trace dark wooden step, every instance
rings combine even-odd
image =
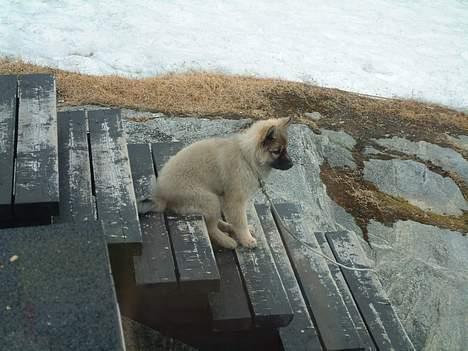
[[[120,110],[111,109],[88,111],[88,117],[92,163],[96,196],[98,219],[102,221],[106,238],[111,248],[128,250],[140,254],[142,238],[138,217],[133,183],[131,173],[125,136],[121,121]]]
[[[137,285],[145,285],[158,286],[162,288],[177,288],[177,283],[176,270],[173,257],[169,235],[166,226],[163,213],[149,213],[140,217],[140,225],[143,239],[141,255],[133,258],[134,262],[135,280]],[[151,199],[151,185],[152,179],[155,175],[151,151],[149,144],[129,144],[128,149],[135,192],[137,200],[147,199]]]
[[[18,77],[18,95],[19,99],[17,129],[17,141],[14,203],[14,213],[17,218],[25,218],[50,216],[58,214],[59,206],[59,184],[58,161],[56,101],[55,80],[52,76],[45,74],[36,74],[32,75],[22,75]]]
[[[16,110],[17,106],[17,80],[16,76],[10,75],[0,75],[0,170],[0,217],[4,220],[10,219],[13,215],[12,210],[13,188],[15,145]]]
[[[120,318],[114,290],[102,228],[97,222],[84,224],[60,224],[44,226],[0,230],[0,337],[2,350],[124,350]]]
[[[256,204],[256,209],[277,267],[288,295],[294,314],[293,320],[288,326],[280,328],[279,333],[284,351],[307,351],[322,350],[321,344],[308,309],[302,295],[300,287],[295,277],[294,271],[284,246],[280,235],[271,212],[269,206],[261,204]]]
[[[279,327],[288,325],[291,321],[293,317],[293,312],[284,286],[275,264],[273,257],[267,242],[259,219],[252,204],[248,210],[248,222],[255,230],[254,234],[257,241],[257,248],[251,249],[240,247],[235,250],[240,269],[246,286],[254,318],[255,325],[258,327]]]
[[[208,297],[210,306],[213,330],[218,331],[237,331],[250,329],[253,325],[252,316],[249,307],[249,300],[243,285],[242,278],[237,265],[235,255],[232,250],[220,249],[215,249],[215,255],[216,261],[221,277],[219,291],[210,293]]]
[[[344,302],[349,312],[361,341],[366,350],[377,350],[377,349],[370,335],[366,325],[356,304],[352,293],[349,288],[343,275],[340,268],[335,263],[327,262],[328,266],[338,288],[341,293]],[[334,255],[325,237],[325,233],[319,232],[314,233],[318,243],[323,253],[329,257],[333,258]]]
[[[361,271],[341,269],[366,324],[379,350],[415,350],[391,304],[385,294],[382,286],[375,273],[370,271]],[[353,233],[343,231],[339,232],[332,232],[326,233],[326,237],[335,256],[336,260],[340,263],[351,267],[360,268],[370,268],[364,258],[365,254],[357,239]]]
[[[310,308],[319,334],[326,350],[359,350],[365,348],[356,330],[355,325],[346,306],[344,299],[324,259],[307,249],[305,245],[295,239],[288,231],[292,231],[299,239],[320,250],[319,246],[313,233],[309,232],[302,224],[303,213],[299,206],[289,203],[275,204],[273,213],[298,281],[307,304]],[[286,229],[282,224],[283,222],[287,227]]]
[[[58,223],[91,221],[96,219],[96,208],[95,201],[92,190],[92,182],[89,149],[87,134],[87,125],[86,114],[84,110],[76,111],[62,112],[58,113],[58,144],[59,166],[60,214],[54,218],[54,223]]]
[[[178,276],[180,289],[194,289],[202,291],[215,291],[219,289],[220,277],[216,262],[204,220],[201,216],[182,216],[166,215],[167,226],[171,239]],[[182,147],[182,143],[156,143],[151,145],[153,158],[157,172],[159,172],[170,157],[179,151]]]

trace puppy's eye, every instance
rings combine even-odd
[[[272,154],[276,156],[280,155],[281,151],[282,150],[274,150],[273,149]]]

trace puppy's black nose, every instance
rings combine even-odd
[[[284,162],[284,168],[285,166],[284,170],[288,170],[289,169],[293,166],[293,162],[291,158],[288,155]]]
[[[273,162],[272,167],[276,169],[282,170],[286,170],[290,169],[293,165],[293,163],[290,157],[287,154],[280,158],[279,158]]]

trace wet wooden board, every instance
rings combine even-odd
[[[252,325],[252,317],[249,308],[249,302],[243,284],[241,276],[236,263],[236,259],[232,250],[220,249],[215,249],[214,252],[221,279],[219,291],[210,293],[208,297],[212,316],[212,321],[213,329],[217,331],[236,331],[249,329]]]
[[[16,162],[14,208],[15,216],[22,218],[49,216],[58,214],[59,206],[59,187],[56,104],[55,80],[52,76],[44,74],[18,76],[18,93],[19,97]]]
[[[380,282],[375,273],[368,271],[355,271],[342,269],[342,272],[367,325],[370,332],[379,350],[415,350],[391,304],[384,292]],[[365,254],[357,239],[353,233],[344,231],[340,232],[330,232],[325,235],[335,256],[337,261],[345,265],[357,268],[370,268],[365,258]]]
[[[79,222],[94,220],[96,216],[96,206],[92,191],[91,172],[87,132],[87,123],[85,110],[77,111],[62,112],[58,113],[58,145],[59,165],[60,215],[54,218],[54,223]]]
[[[167,225],[171,237],[179,280],[179,285],[181,289],[191,289],[199,291],[218,291],[220,284],[220,276],[204,220],[202,216],[195,215],[191,216],[177,216],[167,215]]]
[[[284,351],[305,351],[322,350],[321,344],[309,312],[302,295],[282,240],[269,207],[258,203],[255,207],[268,243],[285,287],[294,313],[294,317],[291,323],[287,326],[279,329],[282,344]]]
[[[122,327],[107,255],[107,250],[100,225],[96,221],[78,225],[71,223],[0,230],[0,319],[1,323],[0,336],[2,350],[67,350],[71,351],[92,350],[124,350]]]
[[[123,246],[137,253],[141,247],[142,236],[139,224],[137,209],[125,137],[121,121],[120,110],[109,109],[105,110],[88,111],[88,117],[91,151],[97,206],[98,217],[103,223],[104,231],[108,244]]]
[[[12,216],[13,179],[14,175],[15,132],[17,99],[17,80],[16,76],[10,75],[1,75],[0,78],[0,170],[0,218],[5,219]]]
[[[239,247],[235,250],[241,273],[249,296],[251,307],[254,317],[254,322],[257,327],[277,327],[289,325],[293,317],[293,312],[285,289],[277,269],[258,217],[252,204],[248,211],[248,223],[253,226],[258,246],[254,249]]]
[[[204,220],[201,216],[181,216],[167,215],[166,218],[173,249],[179,281],[179,286],[183,289],[191,288],[202,291],[215,291],[219,290],[220,282],[220,275],[216,263]],[[182,147],[182,143],[155,143],[151,145],[153,158],[158,173],[170,157],[176,154]]]
[[[301,223],[302,211],[297,205],[288,203],[275,204],[273,213],[295,272],[306,302],[310,308],[323,344],[327,350],[357,350],[363,347],[355,328],[354,323],[347,309],[340,291],[336,284],[325,260],[312,252],[305,246],[292,237],[281,223],[285,224],[288,230],[292,231],[298,238],[307,242],[318,250],[321,250],[313,233],[308,232]]]
[[[355,303],[352,295],[341,271],[338,266],[328,262],[328,266],[341,294],[355,326],[355,328],[366,350],[377,350],[358,309]],[[325,234],[321,232],[316,232],[315,236],[324,254],[332,258],[335,257],[325,237]]]
[[[149,285],[167,288],[173,288],[177,287],[176,271],[168,232],[166,228],[164,216],[162,213],[149,213],[144,215],[140,215],[140,225],[143,239],[141,255],[133,257],[135,276],[136,285]],[[135,193],[137,200],[146,199],[151,198],[151,179],[155,176],[151,151],[149,144],[129,144],[128,149]]]

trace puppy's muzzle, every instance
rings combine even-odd
[[[288,154],[286,154],[277,159],[272,162],[271,167],[277,169],[282,170],[286,170],[290,169],[293,165],[293,164],[292,160]]]

